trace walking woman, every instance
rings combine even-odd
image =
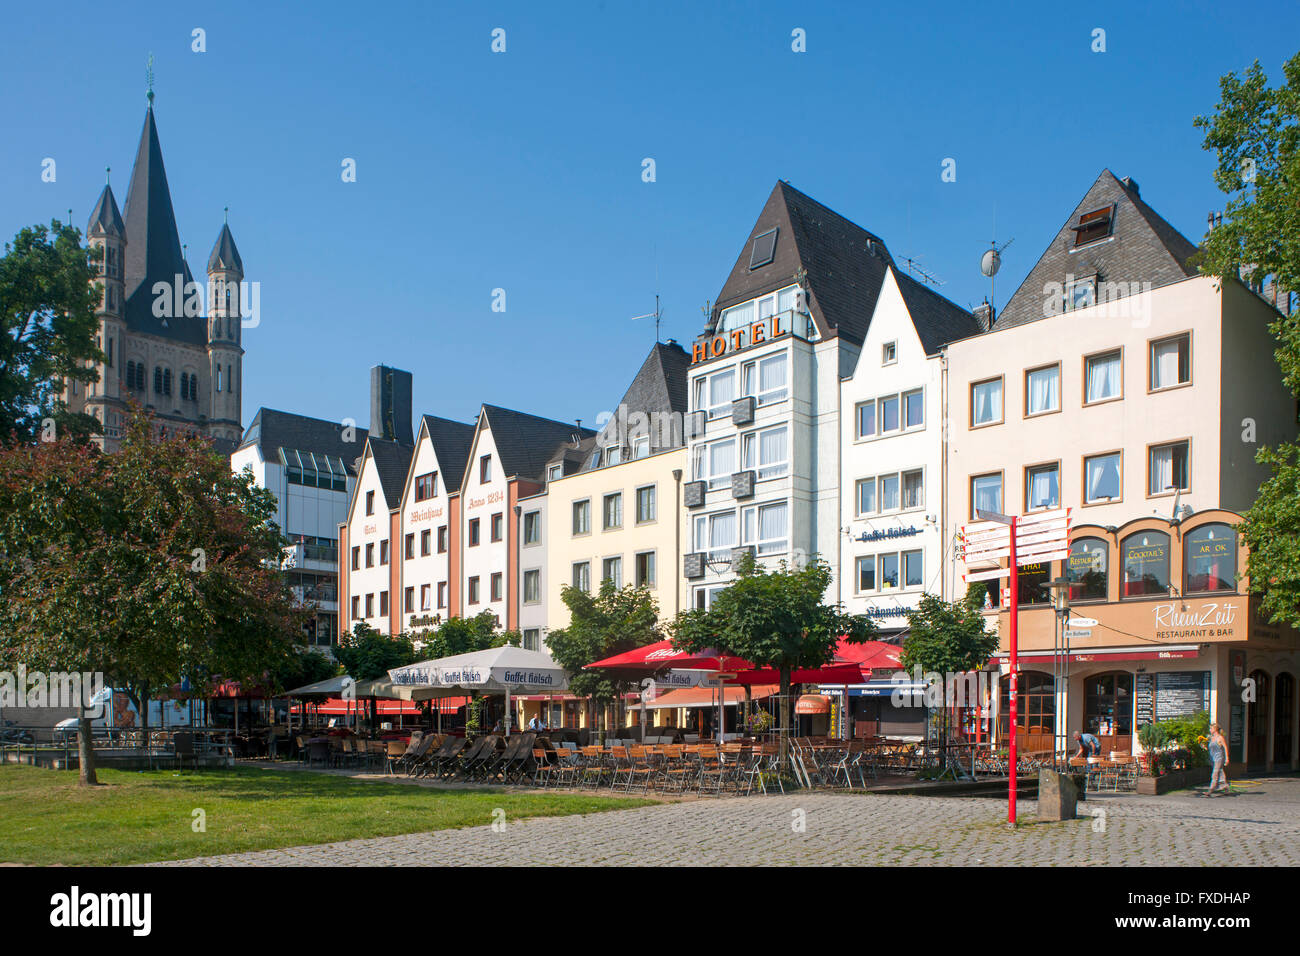
[[[1208,794],[1213,794],[1217,792],[1226,792],[1231,789],[1225,773],[1226,757],[1226,742],[1217,723],[1211,723],[1210,728],[1210,736],[1207,746],[1213,769]]]

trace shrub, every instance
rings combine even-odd
[[[1140,728],[1138,735],[1139,743],[1145,752],[1152,753],[1161,749],[1167,744],[1169,739],[1167,731],[1163,724],[1150,724]]]

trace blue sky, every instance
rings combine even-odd
[[[688,342],[701,329],[703,303],[715,298],[774,182],[781,178],[884,238],[896,260],[909,255],[944,283],[938,290],[968,308],[989,294],[977,264],[990,239],[1010,240],[996,294],[1002,305],[1103,167],[1139,180],[1143,197],[1191,239],[1200,240],[1208,210],[1222,207],[1193,117],[1215,107],[1220,75],[1259,60],[1272,80],[1298,45],[1296,4],[1091,4],[1087,10],[1037,4],[693,3],[317,3],[293,13],[276,4],[228,2],[196,13],[172,3],[9,5],[0,35],[0,233],[8,240],[21,226],[68,215],[83,230],[109,164],[122,203],[143,118],[145,58],[155,55],[156,118],[180,230],[193,271],[201,273],[227,207],[249,280],[261,282],[261,326],[245,332],[244,422],[262,405],[333,419],[368,420],[368,367],[383,362],[414,372],[416,410],[469,421],[482,401],[586,423],[615,404],[654,340],[653,324],[629,321],[663,299],[665,336]],[[40,181],[43,158],[56,158],[57,182]],[[492,29],[506,30],[506,53],[490,52]],[[341,182],[343,158],[357,160],[357,182]],[[806,30],[807,53],[791,52],[793,29]],[[206,53],[191,52],[193,28],[206,30]],[[643,158],[655,159],[657,182],[641,182]],[[957,182],[941,182],[941,163],[956,159]],[[506,313],[491,311],[493,289],[506,289]],[[1105,30],[1106,53],[1091,52],[1096,27]]]

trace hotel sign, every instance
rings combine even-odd
[[[751,324],[746,327],[715,335],[707,339],[702,339],[694,344],[691,365],[720,357],[725,354],[764,343],[790,333],[789,329],[782,326],[782,315],[775,315]]]

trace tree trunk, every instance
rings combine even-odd
[[[789,755],[790,709],[791,669],[787,667],[782,667],[779,672],[780,676],[780,722],[778,734],[779,750],[779,764],[783,773],[788,767]]]
[[[79,786],[94,786],[98,784],[94,763],[94,755],[91,722],[89,717],[83,708],[79,714],[78,723]]]

